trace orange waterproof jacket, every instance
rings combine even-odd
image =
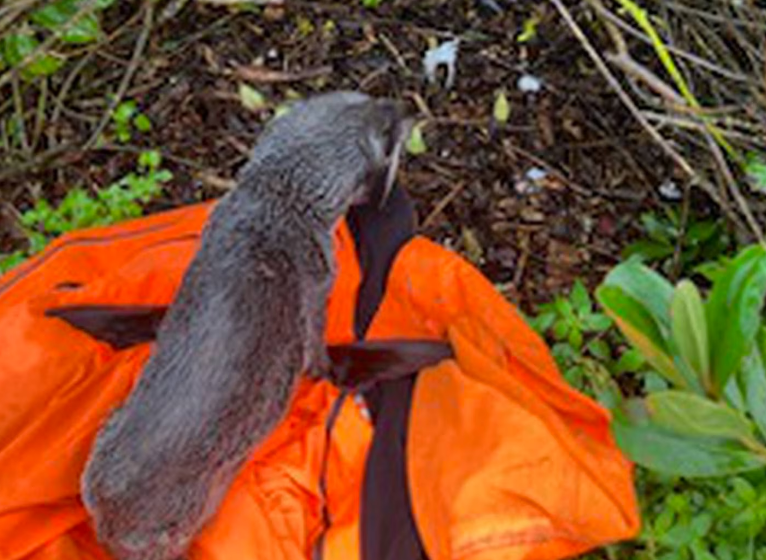
[[[402,559],[560,559],[636,534],[639,524],[630,466],[610,436],[608,412],[564,383],[544,343],[478,271],[454,254],[411,232],[408,203],[398,189],[386,211],[360,211],[338,227],[335,237],[339,273],[328,306],[327,342],[336,345],[358,340],[422,339],[448,341],[454,355],[411,375],[385,380],[360,392],[365,398],[339,398],[341,391],[329,382],[302,381],[286,418],[242,470],[214,519],[192,544],[192,560]],[[197,205],[109,227],[91,229],[63,236],[26,264],[0,278],[0,560],[77,560],[110,558],[97,541],[79,497],[79,478],[100,422],[128,395],[151,350],[150,335],[158,320],[155,311],[168,305],[196,248],[212,205]],[[81,319],[62,319],[63,308]]]

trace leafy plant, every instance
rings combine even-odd
[[[63,54],[50,52],[42,47],[44,41],[52,36],[66,44],[80,45],[94,42],[103,35],[97,13],[113,4],[115,0],[54,0],[31,12],[15,29],[0,40],[0,69],[18,67],[22,68],[21,75],[26,79],[53,74],[60,68],[65,59]]]
[[[566,380],[573,386],[590,394],[609,407],[615,406],[620,399],[620,392],[613,380],[613,376],[638,371],[645,363],[640,353],[631,349],[624,352],[616,359],[617,350],[624,345],[608,316],[595,310],[593,302],[584,284],[578,279],[574,284],[568,297],[557,296],[553,302],[540,305],[536,316],[527,322],[542,335],[547,335],[553,340],[552,353]]]
[[[72,188],[55,208],[45,199],[38,200],[33,208],[22,214],[22,224],[26,230],[30,246],[27,251],[17,251],[0,260],[0,272],[6,271],[20,263],[27,256],[42,250],[52,237],[74,230],[94,226],[111,224],[126,219],[140,216],[143,210],[141,205],[156,199],[162,193],[162,184],[172,179],[171,171],[160,169],[161,157],[157,151],[147,151],[140,154],[138,161],[138,172],[130,173],[103,189],[97,190],[95,197],[83,188]]]
[[[120,103],[116,108],[112,115],[112,119],[114,124],[114,132],[119,142],[125,143],[131,140],[133,129],[143,133],[151,131],[151,121],[146,115],[139,111],[137,104],[134,100],[127,100]]]
[[[728,264],[716,280],[705,302],[694,283],[684,279],[675,287],[658,274],[639,262],[630,261],[615,268],[597,290],[597,299],[631,343],[643,354],[647,361],[666,381],[671,389],[652,393],[641,399],[629,399],[615,413],[614,431],[619,444],[637,463],[658,471],[681,476],[716,476],[766,468],[766,329],[762,323],[761,311],[766,290],[766,248],[753,246],[744,250]]]
[[[653,213],[645,213],[641,215],[640,222],[647,236],[631,244],[624,249],[622,256],[626,259],[633,257],[638,258],[647,263],[657,263],[665,274],[671,274],[675,253],[679,252],[678,271],[685,275],[694,272],[704,274],[713,271],[717,261],[730,249],[731,241],[720,219],[701,220],[691,215],[685,228],[682,225],[680,211],[670,206],[665,206],[664,215]]]

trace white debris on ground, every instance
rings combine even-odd
[[[443,43],[434,48],[428,50],[423,57],[424,71],[429,82],[434,83],[438,80],[436,74],[440,66],[444,65],[446,68],[446,80],[444,85],[445,89],[450,89],[454,83],[456,72],[456,63],[459,43],[459,39],[454,39]]]
[[[517,193],[524,195],[531,195],[540,192],[542,183],[548,176],[548,172],[546,170],[539,167],[531,167],[525,172],[524,176],[517,181],[514,186]]]
[[[682,192],[674,181],[670,179],[666,179],[658,188],[658,190],[661,196],[666,199],[672,201],[677,201],[683,199],[683,194]]]
[[[543,83],[541,79],[533,75],[529,74],[524,74],[517,80],[517,87],[521,92],[526,93],[536,93],[540,91],[543,87]]]

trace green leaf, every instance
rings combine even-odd
[[[710,374],[710,350],[708,340],[708,328],[703,304],[699,293],[695,285],[686,279],[679,283],[674,292],[671,304],[672,332],[673,341],[681,357],[696,375],[702,386],[711,389]]]
[[[603,340],[597,339],[590,342],[587,347],[590,353],[596,358],[600,361],[606,363],[611,359],[611,351],[609,345]]]
[[[132,100],[128,100],[120,103],[115,110],[112,117],[116,123],[125,124],[129,123],[130,119],[137,112],[137,106],[136,102]]]
[[[616,368],[616,373],[634,372],[644,365],[645,361],[640,352],[636,348],[631,348],[623,353],[617,363]]]
[[[265,109],[267,104],[265,96],[260,92],[254,88],[244,83],[239,83],[239,94],[242,105],[247,109],[251,111],[257,112]]]
[[[581,349],[583,342],[583,337],[582,333],[579,329],[575,328],[571,328],[568,334],[567,341],[574,349],[578,351]]]
[[[676,368],[670,356],[664,339],[657,325],[648,309],[641,303],[629,295],[620,286],[603,284],[596,290],[596,297],[599,302],[632,344],[641,351],[643,355],[654,368],[674,385],[682,387],[690,387],[689,383]]]
[[[626,294],[642,305],[651,316],[663,337],[669,336],[671,330],[670,319],[670,304],[673,292],[673,287],[667,280],[641,263],[630,261],[621,264],[614,268],[606,277],[603,285],[620,287]]]
[[[740,374],[748,409],[763,438],[766,440],[766,339],[766,334],[761,327],[758,343],[745,360]]]
[[[0,274],[7,272],[14,268],[23,262],[27,258],[23,251],[16,251],[12,253],[0,256]]]
[[[62,41],[70,43],[83,44],[95,41],[100,36],[101,32],[99,21],[94,13],[81,14],[74,23],[69,21],[78,13],[80,3],[76,0],[57,0],[32,13],[31,18],[35,23],[55,32],[66,25],[66,28],[61,35]]]
[[[139,156],[138,162],[140,166],[145,168],[154,169],[158,168],[162,160],[160,152],[156,150],[149,150],[141,152]]]
[[[509,120],[510,114],[510,105],[504,91],[499,91],[496,95],[493,108],[493,118],[497,123],[504,124]]]
[[[587,330],[595,332],[604,332],[612,326],[612,321],[608,316],[598,313],[596,314],[589,314],[582,318],[583,322]]]
[[[725,271],[714,285],[706,305],[706,315],[711,334],[715,333],[711,350],[711,365],[714,387],[719,393],[726,385],[730,376],[738,370],[744,358],[750,352],[761,321],[761,311],[766,290],[766,249],[756,245],[743,250],[727,267]]]
[[[77,12],[78,8],[76,0],[59,0],[50,3],[32,13],[30,17],[31,20],[41,26],[52,30],[61,26],[70,20]]]
[[[652,262],[666,258],[674,254],[674,247],[670,244],[649,239],[642,239],[627,246],[622,252],[623,259],[627,259],[635,255],[644,260]]]
[[[407,152],[413,155],[419,155],[424,153],[428,150],[422,132],[422,123],[417,123],[412,127],[410,135],[406,144]]]
[[[708,240],[715,234],[719,233],[720,227],[720,223],[715,221],[706,220],[706,221],[697,222],[692,225],[689,228],[686,234],[687,240],[694,243],[702,243]]]
[[[689,477],[702,477],[721,476],[764,468],[766,462],[763,458],[745,449],[736,442],[712,438],[697,438],[681,436],[651,424],[630,424],[622,415],[616,414],[613,429],[616,440],[621,449],[635,462],[647,468],[670,475]]]
[[[49,54],[44,54],[34,57],[30,63],[26,65],[22,73],[26,77],[47,76],[54,73],[64,64],[63,60]]]
[[[522,26],[522,32],[517,36],[516,41],[519,43],[524,43],[529,41],[535,38],[537,34],[537,27],[540,22],[540,17],[536,15],[533,15],[525,19]]]
[[[553,337],[557,340],[562,340],[567,337],[570,329],[570,326],[568,322],[562,319],[560,319],[554,323],[552,331]]]
[[[74,23],[68,25],[67,30],[60,36],[64,42],[75,44],[85,44],[96,41],[101,36],[101,30],[98,18],[95,14],[91,13],[79,17]]]
[[[576,280],[570,293],[570,299],[577,313],[583,315],[591,311],[592,304],[587,289],[580,279]]]
[[[645,230],[648,236],[656,241],[673,246],[673,240],[678,236],[678,231],[671,221],[664,219],[660,220],[654,213],[643,213],[640,219]]]
[[[2,54],[5,61],[9,66],[17,66],[39,46],[39,42],[31,34],[13,34],[5,37],[2,42]]]
[[[753,442],[753,425],[742,414],[725,404],[713,401],[695,394],[681,391],[666,391],[651,394],[645,400],[653,423],[657,426],[682,435],[701,436],[715,438],[724,438],[744,442]]]
[[[133,124],[138,131],[142,132],[146,132],[150,131],[152,127],[150,119],[143,113],[139,113],[139,114],[135,116],[133,120]]]

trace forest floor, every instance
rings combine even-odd
[[[674,169],[620,103],[557,14],[547,3],[485,2],[384,2],[373,11],[358,4],[298,1],[246,11],[192,2],[166,22],[145,18],[138,2],[121,2],[105,13],[104,25],[110,40],[88,47],[57,92],[55,117],[46,123],[38,152],[0,171],[0,189],[5,204],[22,213],[37,196],[57,201],[74,185],[91,188],[105,185],[135,168],[138,152],[158,148],[175,178],[165,186],[165,196],[147,210],[154,211],[223,195],[275,108],[290,98],[333,89],[353,89],[406,100],[421,121],[426,151],[406,158],[399,179],[416,200],[420,232],[468,256],[515,302],[525,306],[548,299],[580,277],[592,288],[619,259],[622,246],[640,234],[638,216],[662,203],[660,186],[674,180]],[[151,130],[121,142],[87,143],[107,109],[107,93],[118,91],[124,83],[121,100],[133,100],[152,123]],[[453,87],[445,88],[441,74],[433,83],[425,75],[423,61],[427,49],[460,36]],[[493,120],[493,106],[502,91],[511,109],[505,124]],[[248,108],[242,103],[241,84],[264,96],[262,105]],[[12,249],[18,242],[8,227],[0,228],[0,253]]]

